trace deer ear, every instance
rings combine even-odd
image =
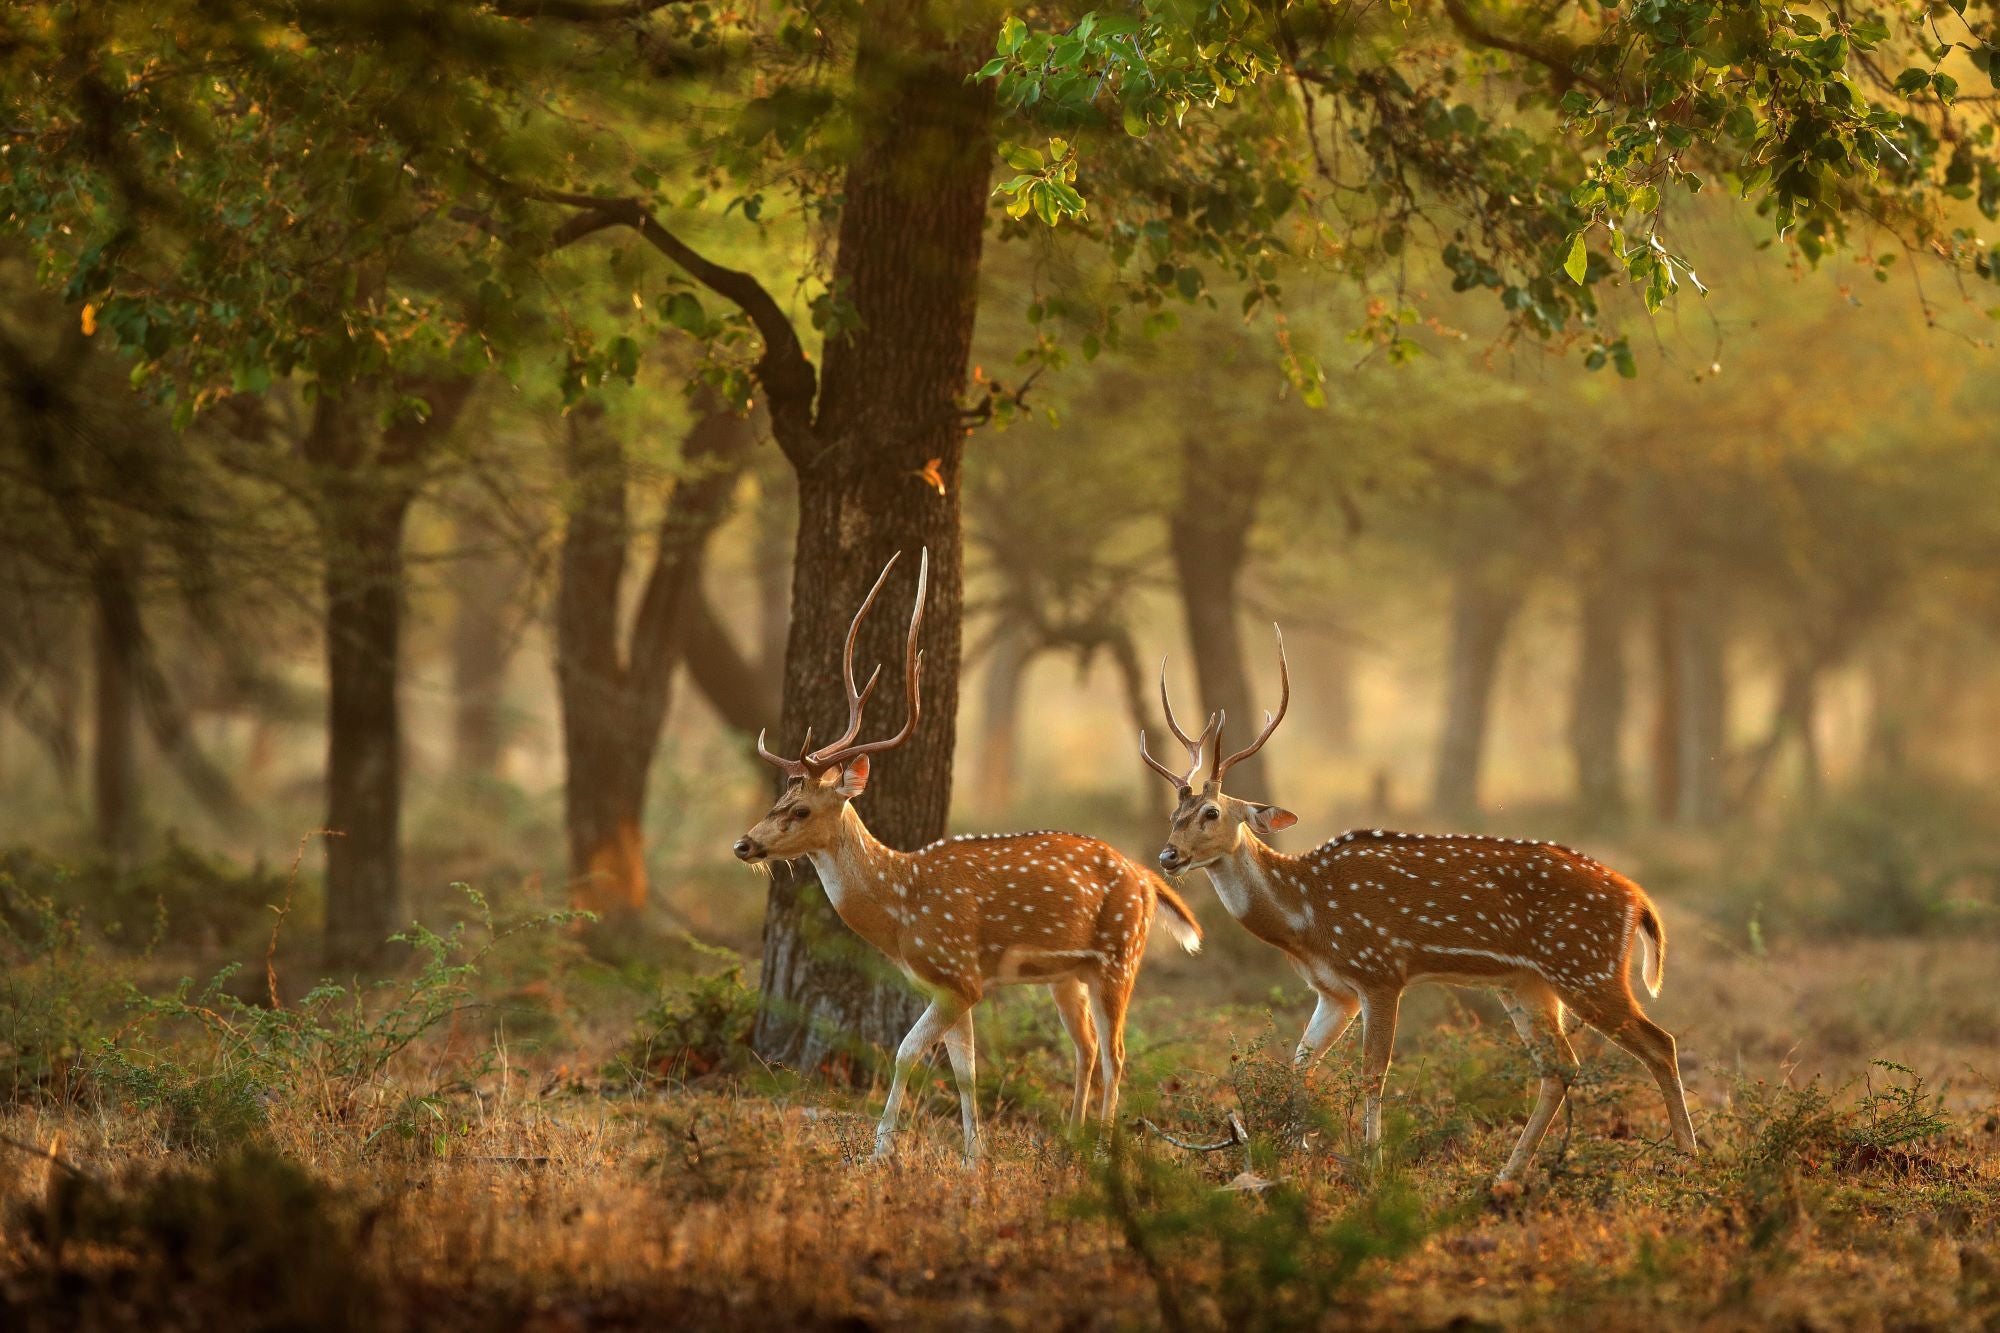
[[[870,759],[864,754],[841,766],[834,781],[834,793],[845,800],[853,800],[863,793],[868,782],[870,770]]]
[[[1294,825],[1297,821],[1296,815],[1285,809],[1268,805],[1253,805],[1246,821],[1259,836],[1266,836]]]

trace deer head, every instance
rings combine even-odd
[[[1161,700],[1169,728],[1189,753],[1189,767],[1185,773],[1177,773],[1150,755],[1143,730],[1140,734],[1140,754],[1149,767],[1175,786],[1178,796],[1167,841],[1157,857],[1161,867],[1172,875],[1209,865],[1233,852],[1246,832],[1265,838],[1297,821],[1293,813],[1272,805],[1226,796],[1221,789],[1223,778],[1231,767],[1261,750],[1284,717],[1289,704],[1289,673],[1280,629],[1278,647],[1281,675],[1281,701],[1275,714],[1267,712],[1264,728],[1250,745],[1223,758],[1221,749],[1226,713],[1214,713],[1200,736],[1191,738],[1177,724],[1169,702],[1166,681],[1166,663],[1163,658],[1160,683]],[[1209,775],[1198,789],[1193,786],[1205,749],[1209,759]]]
[[[768,751],[762,731],[755,745],[759,756],[781,770],[789,781],[772,809],[734,845],[735,854],[747,864],[798,857],[831,847],[837,839],[842,808],[867,788],[871,754],[899,748],[912,734],[920,716],[920,684],[922,657],[918,643],[927,586],[928,549],[921,554],[916,594],[906,641],[905,665],[907,713],[902,729],[884,740],[857,743],[867,703],[881,675],[879,664],[862,687],[855,686],[854,651],[860,627],[901,555],[892,556],[852,620],[844,648],[843,676],[849,709],[848,727],[838,740],[814,750],[809,729],[800,756],[793,760]]]

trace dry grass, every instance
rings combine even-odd
[[[1804,945],[1761,960],[1693,927],[1678,932],[1659,1019],[1681,1034],[1705,1156],[1689,1162],[1666,1150],[1659,1098],[1624,1057],[1585,1037],[1586,1076],[1522,1196],[1495,1201],[1485,1187],[1527,1109],[1527,1065],[1485,1002],[1437,990],[1410,1011],[1393,1080],[1395,1151],[1380,1173],[1353,1163],[1352,1035],[1303,1088],[1263,1052],[1287,1049],[1302,1005],[1286,994],[1278,1045],[1259,1044],[1271,1017],[1212,999],[1259,983],[1232,954],[1162,966],[1142,977],[1128,1106],[1197,1133],[1239,1108],[1257,1135],[1249,1165],[1281,1183],[1263,1196],[1219,1190],[1247,1161],[1234,1151],[1200,1159],[1150,1139],[1076,1145],[1057,1130],[1065,1073],[1039,996],[1008,1001],[982,1028],[989,1157],[975,1172],[959,1168],[948,1078],[933,1077],[896,1165],[868,1165],[870,1100],[768,1072],[714,1072],[684,1085],[638,1091],[595,1075],[622,1034],[594,1021],[592,991],[566,982],[538,1047],[514,1038],[491,1070],[460,1086],[448,1078],[490,1034],[472,1023],[443,1026],[344,1113],[302,1088],[256,1088],[269,1122],[250,1137],[307,1173],[293,1181],[270,1161],[177,1149],[162,1116],[99,1094],[19,1103],[0,1122],[15,1144],[55,1150],[91,1182],[15,1148],[0,1166],[0,1322],[13,1327],[1062,1327],[1993,1327],[2000,1319],[2000,1016],[1989,939]],[[1912,1077],[1869,1064],[1882,1056],[1911,1067],[1926,1092],[1898,1103],[1865,1098]],[[224,1253],[197,1243],[221,1215],[252,1219]],[[1899,1139],[1897,1109],[1942,1116],[1941,1132]],[[412,1122],[385,1110],[418,1085],[432,1094]],[[183,1173],[178,1194],[158,1184],[161,1171]]]

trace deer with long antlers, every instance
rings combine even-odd
[[[881,667],[857,690],[853,658],[858,631],[899,557],[892,557],[853,619],[842,662],[850,715],[844,735],[815,751],[809,734],[798,760],[774,755],[758,737],[756,752],[786,775],[783,792],[771,809],[733,848],[739,858],[752,866],[804,857],[811,861],[835,911],[850,928],[893,961],[931,1001],[896,1051],[893,1079],[877,1134],[877,1157],[889,1157],[910,1070],[940,1040],[946,1046],[959,1096],[967,1161],[978,1155],[972,1010],[991,986],[1047,984],[1076,1055],[1071,1124],[1080,1126],[1088,1111],[1094,1078],[1100,1081],[1099,1114],[1108,1123],[1115,1113],[1123,1068],[1125,1015],[1157,906],[1166,906],[1165,925],[1185,950],[1197,952],[1202,933],[1187,905],[1153,872],[1097,839],[1054,831],[954,837],[908,853],[887,847],[872,836],[851,803],[866,790],[872,755],[895,749],[909,739],[919,720],[921,656],[917,648],[929,563],[924,552],[904,655],[908,713],[901,730],[885,740],[858,742],[865,708]]]
[[[1159,863],[1171,876],[1204,868],[1226,910],[1255,936],[1284,952],[1318,1000],[1295,1054],[1300,1068],[1310,1069],[1359,1014],[1363,1024],[1364,1140],[1379,1145],[1381,1100],[1394,1042],[1400,996],[1411,983],[1438,982],[1494,988],[1538,1066],[1539,1097],[1498,1180],[1511,1182],[1524,1171],[1562,1103],[1577,1062],[1562,1023],[1567,1007],[1645,1064],[1664,1094],[1673,1136],[1683,1152],[1697,1151],[1680,1077],[1674,1037],[1641,1013],[1627,975],[1635,944],[1647,991],[1659,994],[1666,941],[1658,911],[1640,886],[1579,852],[1547,842],[1482,836],[1350,831],[1298,856],[1281,854],[1263,840],[1297,821],[1286,809],[1224,795],[1222,781],[1231,767],[1264,747],[1289,704],[1289,676],[1280,632],[1281,702],[1250,746],[1223,757],[1223,714],[1212,714],[1200,736],[1190,738],[1173,718],[1162,661],[1160,691],[1169,727],[1188,752],[1188,770],[1178,773],[1152,757],[1140,732],[1140,753],[1147,764],[1176,788],[1178,800]],[[1193,784],[1206,752],[1210,772],[1198,788]]]

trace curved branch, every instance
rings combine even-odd
[[[582,24],[609,23],[644,18],[659,10],[689,0],[625,0],[615,3],[592,3],[588,0],[491,0],[490,9],[502,18],[545,19]]]
[[[551,234],[550,250],[561,249],[602,231],[625,227],[637,233],[696,282],[735,304],[751,321],[766,345],[753,371],[765,391],[774,437],[795,464],[813,457],[813,407],[818,378],[795,328],[775,299],[754,275],[720,265],[704,256],[663,225],[641,199],[626,197],[606,197],[517,185],[474,163],[471,170],[501,189],[526,199],[579,210]]]
[[[1455,29],[1470,45],[1509,53],[1544,67],[1557,77],[1558,81],[1580,83],[1607,100],[1615,100],[1618,94],[1615,88],[1576,66],[1576,50],[1538,44],[1502,34],[1487,27],[1474,17],[1464,0],[1442,0],[1443,9]]]

